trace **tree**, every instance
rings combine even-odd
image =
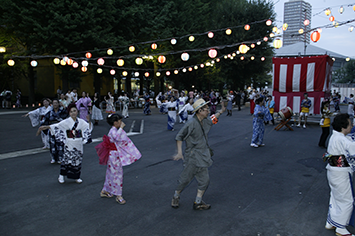
[[[333,72],[333,80],[338,83],[355,83],[355,60],[351,60],[345,64],[345,66]]]

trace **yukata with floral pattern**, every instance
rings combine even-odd
[[[70,117],[58,123],[50,125],[50,130],[51,134],[55,136],[57,142],[61,142],[64,143],[64,151],[60,171],[60,175],[66,176],[71,179],[79,179],[81,174],[81,167],[83,155],[83,144],[91,142],[91,137],[92,125],[89,125],[89,123],[82,119],[78,118],[74,122],[73,118]]]
[[[107,192],[113,195],[120,196],[122,195],[123,177],[123,167],[131,164],[135,162],[141,158],[141,154],[134,144],[128,137],[125,131],[121,128],[118,129],[113,126],[110,130],[108,136],[111,142],[115,144],[117,150],[111,150],[109,156],[107,164],[106,176],[104,186],[101,192]]]
[[[251,143],[254,144],[258,145],[262,145],[263,143],[264,134],[265,130],[265,121],[270,121],[272,118],[268,109],[266,107],[258,105],[257,103],[254,109],[253,120],[253,134]]]

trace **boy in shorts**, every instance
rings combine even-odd
[[[299,117],[299,122],[297,126],[298,127],[302,126],[301,125],[301,120],[304,115],[304,123],[303,128],[306,128],[307,118],[309,114],[309,108],[310,108],[312,104],[310,99],[308,99],[308,94],[306,93],[304,93],[304,98],[301,103],[301,111]]]

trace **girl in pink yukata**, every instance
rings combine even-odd
[[[101,197],[106,197],[110,198],[116,195],[116,201],[120,204],[125,204],[126,202],[122,196],[123,172],[122,166],[126,166],[133,163],[141,158],[141,154],[134,144],[128,137],[126,133],[123,129],[126,125],[122,121],[123,116],[116,114],[109,114],[107,118],[108,124],[112,126],[108,134],[108,139],[104,137],[104,142],[111,142],[106,146],[111,146],[108,157],[107,161],[107,165],[106,176],[104,186],[100,194]]]

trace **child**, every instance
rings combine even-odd
[[[104,142],[95,147],[100,157],[100,163],[101,161],[102,155],[100,155],[98,149],[104,149],[110,146],[109,155],[108,154],[106,176],[104,186],[100,194],[101,197],[105,197],[110,198],[116,195],[116,201],[120,204],[125,204],[126,202],[122,196],[123,171],[122,166],[129,165],[141,158],[141,154],[130,139],[128,137],[126,133],[123,129],[125,125],[122,121],[123,116],[116,114],[109,114],[107,118],[108,124],[112,126],[108,134],[108,138],[104,136]],[[113,144],[116,146],[111,145]]]
[[[304,93],[304,98],[301,103],[301,111],[299,117],[299,122],[297,126],[298,127],[302,126],[301,125],[301,121],[303,116],[304,116],[304,124],[303,126],[304,130],[306,128],[307,118],[309,114],[309,108],[311,107],[312,103],[310,99],[308,99],[308,93]]]

